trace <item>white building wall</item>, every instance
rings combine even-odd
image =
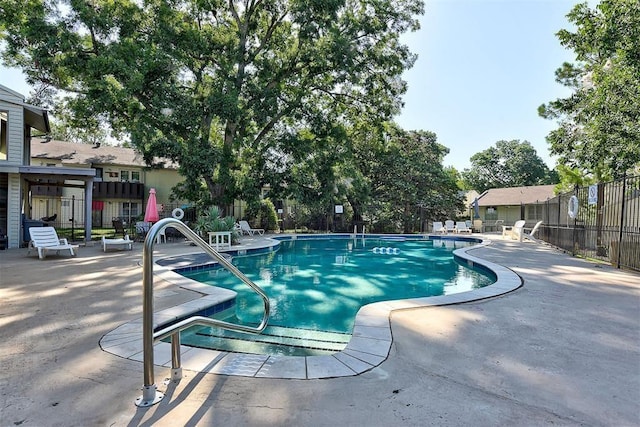
[[[20,176],[18,173],[18,167],[23,166],[25,133],[24,132],[24,113],[21,104],[24,101],[20,95],[0,88],[0,110],[7,112],[7,160],[0,160],[0,169],[8,173],[7,194],[7,226],[8,248],[18,248],[22,240],[21,216],[22,208],[21,204],[22,196],[21,198],[22,185]]]
[[[24,135],[24,116],[22,107],[11,104],[5,104],[0,106],[0,109],[7,111],[8,120],[7,121],[7,159],[6,164],[19,166],[23,165]]]
[[[8,243],[8,248],[16,248],[20,247],[22,226],[21,221],[21,214],[22,210],[21,201],[22,181],[19,174],[9,173],[8,178],[7,229]]]

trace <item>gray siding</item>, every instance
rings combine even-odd
[[[22,210],[21,203],[21,192],[22,188],[21,183],[21,179],[19,174],[8,174],[8,188],[7,231],[8,239],[10,248],[16,248],[20,247],[21,237],[21,214]]]
[[[5,102],[0,101],[0,110],[7,112],[7,160],[2,162],[2,164],[19,166],[23,165],[24,151],[25,142],[24,137],[24,114],[21,106]]]

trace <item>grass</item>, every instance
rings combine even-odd
[[[84,240],[84,228],[76,228],[72,230],[71,228],[55,228],[59,238],[65,238],[72,241]],[[93,228],[91,234],[91,240],[101,240],[103,236],[111,238],[115,236],[115,228]]]

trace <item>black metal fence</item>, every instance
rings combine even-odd
[[[539,238],[553,245],[568,251],[575,255],[606,261],[618,268],[624,268],[640,271],[640,176],[636,176],[585,187],[578,187],[573,192],[562,194],[540,204],[543,223],[539,230]]]

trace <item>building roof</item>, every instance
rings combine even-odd
[[[478,199],[479,206],[505,206],[525,204],[529,204],[537,202],[545,201],[555,196],[554,191],[555,185],[542,185],[538,186],[534,186],[490,189],[484,192]]]
[[[28,104],[24,102],[24,96],[21,94],[5,86],[0,85],[0,101],[9,103],[23,107],[25,124],[42,132],[49,133],[50,129],[48,114],[47,110],[40,107]]]
[[[31,145],[31,158],[59,160],[66,165],[85,165],[89,166],[110,165],[145,167],[147,166],[141,154],[133,149],[120,146],[112,146],[104,145],[96,146],[88,144],[75,143],[56,140],[52,140],[47,143],[41,143],[41,139],[33,139]],[[177,169],[176,165],[170,161],[165,161],[165,168],[172,169]]]

